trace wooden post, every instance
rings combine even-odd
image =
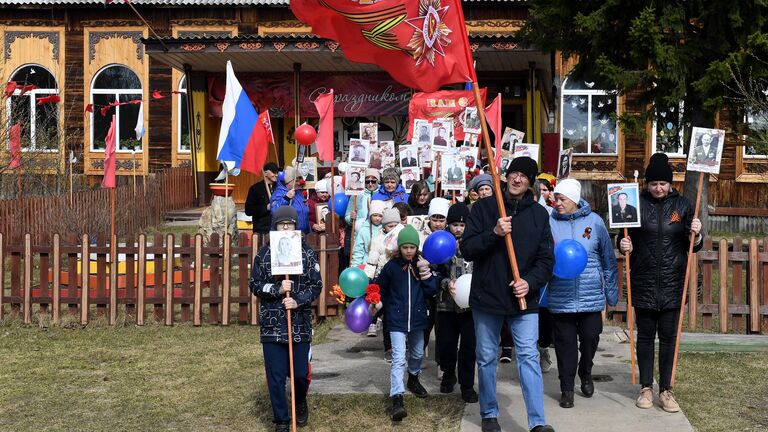
[[[257,296],[251,293],[250,300],[250,306],[251,312],[250,321],[250,325],[258,325],[259,309],[259,300]],[[252,273],[253,269],[252,267],[255,257],[258,253],[259,243],[260,238],[259,234],[255,234],[252,238],[251,251],[251,258],[250,262],[251,266],[250,268]]]
[[[52,319],[54,324],[60,324],[60,282],[61,266],[60,235],[56,232],[53,237],[53,283],[52,287],[53,291]],[[70,283],[76,283],[73,277],[70,281]],[[0,252],[0,263],[2,259],[2,255]],[[2,272],[0,272],[0,279],[2,276]],[[69,277],[72,277],[71,272]],[[0,310],[1,308],[1,301],[0,303]]]
[[[719,314],[719,327],[720,333],[727,333],[728,329],[728,311],[729,307],[727,282],[728,276],[728,244],[726,239],[722,238],[719,243],[718,255],[719,265],[719,306],[718,310]]]
[[[146,235],[143,233],[138,236],[138,283],[137,290],[138,288],[137,311],[137,325],[142,326],[144,325],[146,285]]]
[[[89,269],[90,266],[89,245],[90,240],[88,234],[83,234],[81,239],[82,243],[81,260],[81,325],[88,325],[89,307],[89,278],[90,274]]]
[[[201,326],[202,302],[202,271],[203,267],[202,248],[203,239],[201,234],[195,234],[194,243],[195,256],[194,267],[194,297],[193,326]]]
[[[756,238],[751,238],[749,245],[749,259],[750,279],[749,296],[750,318],[750,332],[756,333],[760,333],[760,317],[759,310],[760,302],[758,286],[759,282],[759,275],[758,244]]]
[[[223,265],[222,288],[222,315],[221,324],[225,326],[229,324],[230,312],[230,286],[231,266],[230,247],[231,241],[229,237],[229,233],[225,231],[224,237],[223,254]]]
[[[488,156],[489,166],[494,184],[494,194],[499,212],[499,218],[506,218],[507,216],[503,201],[499,173],[494,160],[486,122],[485,111],[481,97],[479,86],[477,82],[472,82],[474,97],[478,110],[486,152]],[[509,262],[513,272],[513,280],[516,282],[520,280],[520,275],[511,234],[511,233],[504,236]],[[527,304],[525,298],[518,298],[518,303],[521,310],[527,309]]]
[[[31,289],[32,267],[31,240],[31,234],[26,232],[24,239],[24,284],[23,315],[23,320],[25,324],[31,324]]]
[[[166,237],[166,255],[165,270],[164,272],[166,280],[165,294],[165,326],[173,326],[173,315],[174,311],[173,306],[173,288],[174,270],[173,266],[174,262],[174,236],[170,232]],[[157,268],[154,275],[157,277]]]
[[[110,242],[110,307],[109,324],[113,326],[116,322],[117,316],[117,285],[119,266],[117,255],[117,238],[114,234],[114,224],[113,226],[113,231]]]
[[[336,188],[335,190],[334,161],[332,157],[331,164],[331,174],[330,201],[331,217],[330,221],[331,227],[331,232],[335,234],[336,233],[335,210],[335,206],[334,202]],[[364,185],[365,188],[365,182]]]
[[[5,283],[5,268],[4,241],[4,237],[2,232],[0,232],[0,320],[4,319],[4,305]]]
[[[324,233],[319,236],[319,258],[320,274],[322,282],[322,286],[320,295],[318,299],[318,316],[325,317],[326,315],[326,289],[328,281],[327,268],[327,235]]]
[[[694,287],[688,291],[688,313],[689,331],[696,331],[697,327],[698,305],[698,277],[699,273],[698,266],[698,257],[696,256],[693,261],[691,266],[690,275],[689,286]]]
[[[671,379],[671,385],[675,385],[676,371],[678,362],[680,341],[682,330],[683,320],[688,287],[690,279],[689,277],[694,255],[693,254],[694,242],[696,236],[692,231],[689,240],[689,246],[686,265],[684,284],[678,321],[676,340]],[[705,173],[700,172],[699,177],[696,196],[697,196],[693,217],[694,219],[698,218],[701,194],[700,193],[703,184]]]
[[[627,319],[629,331],[630,345],[631,371],[633,385],[637,384],[636,372],[636,368],[634,332],[634,317],[631,292],[630,261],[630,254],[627,250],[625,253],[625,269],[627,289]],[[624,237],[629,239],[628,229],[624,227]]]

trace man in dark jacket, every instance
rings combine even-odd
[[[482,431],[501,431],[497,420],[499,409],[496,397],[496,379],[497,353],[502,325],[508,326],[513,334],[519,375],[528,416],[528,429],[537,432],[554,432],[553,428],[545,423],[543,396],[543,383],[537,346],[538,334],[538,305],[539,291],[551,278],[554,262],[552,238],[546,210],[535,202],[530,188],[538,171],[537,163],[529,157],[518,157],[511,162],[506,174],[507,190],[502,194],[507,216],[501,219],[495,198],[482,198],[473,205],[460,246],[463,257],[473,263],[473,275],[469,302],[474,317]],[[503,235],[511,233],[521,280],[514,282]],[[520,310],[518,298],[525,298],[528,309]]]
[[[312,313],[311,304],[321,294],[322,284],[318,262],[314,251],[302,240],[302,262],[303,274],[290,276],[287,280],[283,275],[273,275],[271,271],[271,255],[270,246],[264,246],[258,252],[254,260],[252,274],[249,286],[251,292],[261,300],[259,311],[260,331],[267,381],[273,413],[273,421],[277,432],[289,432],[290,411],[286,401],[285,384],[289,374],[288,330],[286,313],[292,313],[291,333],[293,346],[294,369],[293,373],[296,402],[296,420],[298,425],[306,425],[308,421],[308,407],[306,399],[309,382],[309,356],[312,333]],[[275,210],[272,220],[272,228],[277,231],[296,230],[298,214],[292,207],[285,205]]]
[[[263,172],[263,180],[252,185],[249,189],[245,205],[245,214],[252,217],[253,227],[253,233],[267,234],[270,229],[271,216],[270,209],[270,201],[272,193],[275,189],[279,167],[274,163],[270,162],[264,165]]]

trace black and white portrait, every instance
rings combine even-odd
[[[350,139],[350,146],[348,163],[352,166],[367,167],[369,163],[370,154],[369,153],[370,141],[359,139]]]
[[[402,169],[401,178],[401,183],[406,190],[406,191],[410,191],[411,187],[420,179],[420,169],[417,167],[413,168],[406,168]]]
[[[419,150],[418,146],[410,146],[400,146],[400,166],[403,168],[410,168],[419,166],[418,160],[419,154]]]
[[[346,176],[345,183],[346,184],[345,191],[345,195],[359,195],[363,193],[364,189],[364,177],[366,168],[354,167],[349,167],[344,175]]]
[[[572,159],[572,155],[573,149],[569,148],[560,151],[559,158],[557,176],[558,181],[560,179],[567,178],[570,174]]]
[[[360,135],[360,139],[369,141],[370,144],[376,145],[378,142],[378,123],[360,123],[359,128]]]
[[[517,143],[522,143],[525,136],[525,133],[512,128],[507,127],[504,131],[502,138],[502,150],[513,151]]]
[[[286,275],[303,274],[301,238],[301,232],[298,230],[290,230],[286,231],[270,231],[270,245],[271,271],[273,275]]]
[[[432,139],[433,150],[440,151],[446,151],[451,144],[453,133],[453,123],[449,120],[436,120],[432,122],[433,141]]]
[[[432,142],[432,127],[431,123],[427,120],[421,119],[414,119],[414,127],[412,141],[413,143],[421,145],[430,145]]]
[[[448,190],[464,190],[466,185],[465,172],[465,167],[466,169],[464,158],[458,153],[447,152],[442,154],[441,159],[441,176],[443,183],[443,189]]]
[[[639,196],[639,188],[637,183],[622,183],[618,184],[607,184],[609,216],[609,224],[610,228],[625,228],[640,227],[641,225],[639,206],[640,201]]]
[[[692,131],[687,166],[687,170],[714,174],[718,174],[720,170],[725,131],[718,129],[710,129],[694,127]]]
[[[479,134],[481,133],[481,125],[480,121],[476,107],[466,107],[461,117],[462,125],[464,133]]]

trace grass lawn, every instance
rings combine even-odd
[[[167,431],[271,431],[271,410],[264,379],[262,354],[258,339],[258,328],[243,325],[194,327],[181,325],[170,328],[157,325],[141,327],[68,329],[56,327],[47,330],[5,323],[0,329],[0,431],[67,430],[100,431],[108,430]],[[402,426],[393,426],[385,413],[390,401],[383,395],[356,395],[330,396],[310,395],[310,431],[369,431],[404,430]],[[458,431],[463,404],[458,396],[446,397],[437,396],[422,400],[407,395],[408,416],[407,430]],[[328,324],[318,328],[321,341]]]

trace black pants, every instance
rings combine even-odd
[[[514,339],[510,329],[508,325],[503,325],[501,330],[500,337],[500,341],[499,346],[503,348],[510,348],[514,347]]]
[[[644,386],[651,386],[653,382],[655,339],[658,332],[659,344],[659,352],[658,356],[659,368],[659,386],[661,391],[671,388],[671,378],[676,340],[679,314],[679,308],[658,311],[649,309],[635,308],[637,331],[637,357],[640,379],[640,383]]]
[[[439,365],[444,374],[444,379],[456,379],[456,371],[458,362],[458,382],[461,388],[473,389],[475,366],[475,347],[476,343],[473,317],[471,311],[461,313],[453,312],[438,312],[438,322],[435,330],[436,334],[436,349],[439,355],[440,361]]]
[[[578,313],[552,313],[555,339],[555,348],[561,391],[573,391],[576,372],[583,379],[591,376],[594,356],[598,348],[599,336],[602,331],[602,317],[600,312],[582,312]]]
[[[552,345],[554,338],[554,331],[552,315],[547,308],[541,307],[539,309],[539,338],[538,343],[539,347],[544,348],[550,347]]]
[[[290,406],[286,399],[286,381],[289,377],[289,352],[287,343],[277,343],[268,342],[262,343],[267,382],[273,413],[273,422],[279,424],[288,424],[290,420]],[[293,343],[294,361],[294,388],[297,405],[305,401],[310,382],[309,375],[309,359],[310,343]]]

